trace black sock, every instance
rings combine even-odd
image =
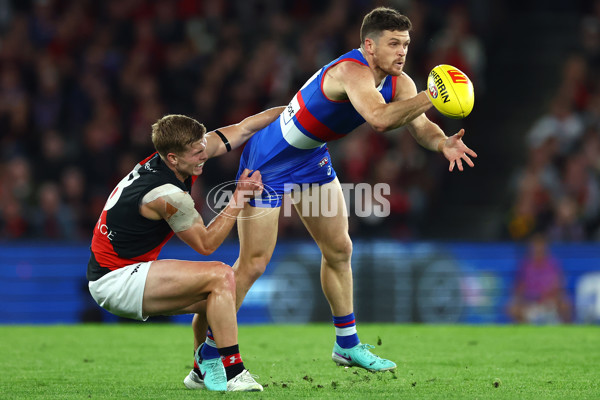
[[[220,355],[221,355],[224,367],[225,367],[227,379],[228,381],[239,374],[245,369],[241,356],[239,352],[239,345],[236,345],[218,349]]]

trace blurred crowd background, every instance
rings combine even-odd
[[[316,0],[279,1],[275,0],[0,0],[0,240],[38,239],[87,241],[110,191],[134,164],[153,152],[149,126],[163,115],[171,113],[186,114],[204,123],[209,130],[234,123],[272,106],[286,105],[301,86],[319,67],[360,44],[359,31],[364,14],[378,5],[392,6],[412,18],[413,29],[406,71],[423,91],[429,69],[440,63],[452,64],[470,75],[477,91],[474,113],[461,122],[444,118],[432,108],[427,114],[450,135],[465,127],[465,142],[479,154],[475,169],[450,173],[444,157],[420,148],[405,129],[378,135],[366,125],[343,140],[329,145],[341,183],[389,183],[391,214],[388,218],[351,218],[351,236],[409,239],[528,240],[534,233],[546,233],[552,241],[600,240],[600,1],[586,1]],[[202,199],[213,185],[236,178],[240,150],[209,162],[192,193],[207,222],[212,218]],[[281,237],[309,237],[296,218],[281,218]]]

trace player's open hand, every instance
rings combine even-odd
[[[262,182],[262,178],[261,174],[259,170],[254,171],[247,169],[245,169],[239,178],[237,185],[236,190],[241,198],[242,202],[246,202],[253,198],[261,195],[263,191],[264,187]]]
[[[463,169],[463,160],[471,167],[474,167],[474,163],[469,156],[476,158],[477,154],[463,143],[462,138],[465,132],[463,128],[460,131],[446,140],[442,148],[443,155],[450,161],[449,171],[453,171],[455,164],[461,172]]]

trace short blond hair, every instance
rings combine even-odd
[[[164,116],[152,125],[152,141],[157,151],[162,158],[166,159],[167,154],[171,153],[180,154],[186,151],[187,146],[202,139],[206,133],[206,129],[204,125],[192,118],[182,115],[172,114]]]

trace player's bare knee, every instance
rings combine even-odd
[[[323,251],[323,255],[328,263],[332,265],[343,264],[349,264],[351,259],[353,248],[352,242],[348,236],[343,236],[333,240],[327,247],[322,247]]]
[[[271,257],[270,256],[258,255],[260,256],[249,257],[245,260],[240,262],[238,269],[235,273],[242,274],[248,281],[253,282],[260,278],[265,271]]]
[[[235,278],[233,269],[228,265],[222,263],[216,268],[215,272],[218,276],[219,286],[229,291],[235,292]]]
[[[235,291],[235,279],[233,269],[229,265],[219,262],[212,262],[210,268],[210,273],[204,273],[200,275],[201,284],[208,288],[208,291],[213,292],[217,290]]]

